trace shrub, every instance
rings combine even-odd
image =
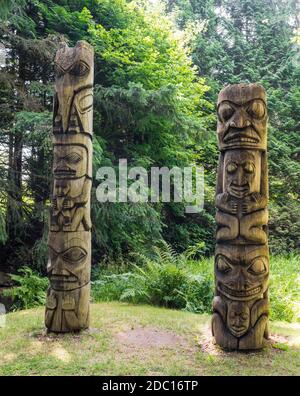
[[[109,274],[106,273],[98,275],[100,279],[93,282],[93,297],[95,301],[102,301],[115,300],[126,301],[134,303],[144,303],[195,312],[205,312],[210,311],[211,302],[213,294],[213,285],[211,276],[207,273],[199,274],[190,274],[187,255],[183,254],[179,255],[174,252],[170,246],[164,244],[164,249],[155,248],[156,255],[153,259],[140,255],[136,255],[138,265],[136,264],[131,265],[131,271],[118,274]]]
[[[19,270],[20,275],[11,275],[12,280],[19,285],[5,291],[5,295],[13,297],[13,303],[12,310],[27,309],[32,308],[37,306],[44,305],[45,303],[46,292],[48,284],[48,279],[40,276],[36,273],[32,271],[29,267],[24,267]]]
[[[168,246],[163,249],[155,249],[156,257],[150,259],[141,255],[138,256],[137,264],[133,264],[120,274],[120,268],[112,267],[108,270],[98,272],[97,279],[93,284],[93,296],[95,301],[107,301],[114,300],[157,305],[189,311],[197,313],[211,312],[211,303],[213,298],[214,288],[213,258],[197,260],[191,259],[190,249],[184,254],[178,255]],[[270,287],[270,316],[271,320],[291,321],[300,320],[300,289],[299,256],[294,255],[290,256],[277,256],[271,257]]]

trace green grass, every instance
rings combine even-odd
[[[271,257],[270,266],[270,288],[269,293],[271,310],[270,315],[273,320],[300,321],[300,256],[294,255],[290,255],[289,257],[285,256],[277,256]]]
[[[131,305],[124,303],[111,302],[91,305],[91,329],[78,335],[49,336],[45,333],[43,324],[44,308],[39,308],[11,313],[6,316],[6,328],[0,328],[0,375],[300,375],[300,323],[271,322],[271,333],[275,343],[256,353],[226,353],[211,344],[209,325],[210,316],[141,305]]]

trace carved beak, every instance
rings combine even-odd
[[[72,91],[72,96],[70,95],[67,96],[67,95],[64,96],[62,106],[63,110],[62,115],[62,122],[63,132],[67,132],[69,124],[70,114],[72,105],[73,93]]]
[[[64,82],[62,85],[57,84],[56,87],[58,100],[59,102],[59,111],[61,115],[62,119],[62,124],[63,132],[67,132],[69,124],[70,115],[72,107],[73,100],[74,94],[74,90],[70,81],[67,75],[65,75]]]

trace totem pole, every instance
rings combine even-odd
[[[53,173],[54,178],[50,219],[50,229],[48,241],[49,251],[49,261],[47,267],[50,284],[47,295],[45,323],[49,331],[56,332],[70,332],[88,328],[89,322],[90,278],[91,264],[91,236],[90,199],[92,180],[92,144],[93,122],[93,86],[94,70],[93,49],[87,42],[79,41],[74,48],[70,48],[65,44],[58,50],[55,59],[55,85],[53,127],[53,146],[54,150]]]
[[[219,150],[220,151],[216,195],[216,220],[217,224],[215,262],[215,296],[213,302],[212,333],[218,345],[227,350],[244,350],[259,349],[264,346],[264,339],[268,339],[268,287],[269,261],[267,225],[268,221],[268,212],[267,207],[268,197],[267,142],[267,117],[266,96],[264,88],[257,84],[237,84],[225,87],[220,93],[218,99],[218,124],[217,129]]]

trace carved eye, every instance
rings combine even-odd
[[[227,121],[231,118],[235,111],[235,109],[228,103],[221,103],[218,110],[218,114],[220,121],[226,122]]]
[[[65,160],[70,163],[76,164],[80,162],[82,159],[82,158],[78,153],[74,152],[73,152],[69,154],[65,157]]]
[[[242,313],[241,315],[241,319],[244,321],[248,320],[248,316],[249,317],[247,313]]]
[[[230,319],[232,319],[232,320],[236,318],[236,316],[240,315],[234,311],[230,311],[229,314]]]
[[[221,272],[225,274],[231,271],[232,268],[231,267],[227,261],[222,257],[218,257],[217,262],[217,269]]]
[[[49,257],[51,261],[53,261],[57,259],[58,255],[58,254],[54,249],[53,250],[51,246],[49,246]]]
[[[251,174],[255,172],[255,165],[251,162],[247,162],[243,165],[245,166],[243,167],[245,172]]]
[[[69,72],[74,75],[80,76],[84,76],[89,71],[89,67],[85,62],[81,61],[76,63],[75,64],[72,68],[71,68]]]
[[[62,258],[66,261],[72,264],[77,264],[81,262],[86,258],[87,254],[87,252],[83,249],[79,247],[72,247],[63,253]]]
[[[234,173],[237,169],[238,167],[236,163],[232,162],[230,162],[227,166],[227,172],[230,173]]]
[[[250,104],[247,109],[248,114],[253,117],[259,119],[263,118],[265,114],[265,106],[262,100],[260,100],[256,99],[258,100],[253,100]]]
[[[255,259],[254,259],[251,265],[248,269],[248,272],[252,273],[254,275],[260,275],[264,274],[267,270],[267,268],[265,262],[263,258],[257,258]]]

